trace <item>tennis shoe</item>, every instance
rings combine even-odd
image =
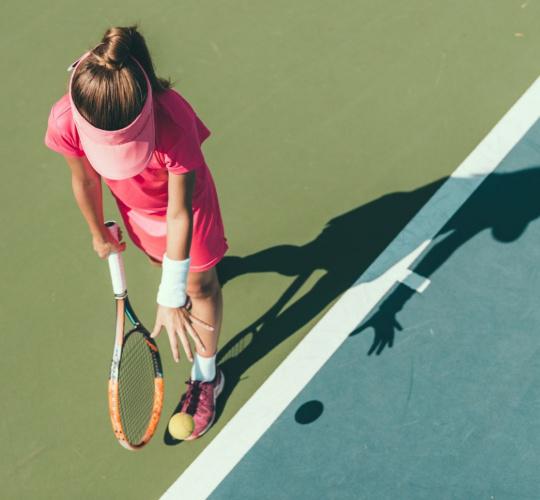
[[[181,407],[180,411],[192,415],[194,422],[194,429],[192,433],[186,440],[193,440],[204,434],[212,425],[215,419],[216,411],[216,401],[224,386],[224,376],[222,370],[217,368],[215,377],[212,381],[206,382],[192,379],[191,377],[186,381],[187,389],[181,400]]]

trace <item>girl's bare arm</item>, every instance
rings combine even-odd
[[[195,182],[195,171],[191,171],[185,174],[169,174],[168,181],[167,235],[167,244],[166,253],[168,258],[174,260],[184,260],[189,257],[191,244],[193,226],[192,203],[192,198]]]
[[[101,258],[106,258],[112,252],[119,252],[124,251],[126,246],[125,242],[119,242],[115,240],[104,224],[101,177],[92,167],[86,157],[74,157],[64,156],[72,173],[72,187],[75,198],[92,234],[92,241],[93,247],[97,254]],[[122,240],[122,233],[119,231],[120,241]]]
[[[75,198],[80,209],[87,223],[94,240],[98,240],[107,241],[107,231],[104,225],[102,194],[101,177],[91,166],[86,157],[72,157],[63,155],[66,161],[71,170],[72,178],[72,187]]]

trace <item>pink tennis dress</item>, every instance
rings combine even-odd
[[[193,230],[190,254],[190,271],[201,272],[209,269],[218,263],[228,250],[218,198],[214,182],[201,150],[201,143],[210,136],[210,132],[187,101],[175,89],[168,89],[162,92],[154,92],[155,148],[151,161],[141,173],[127,179],[115,180],[102,177],[114,197],[129,235],[136,246],[155,259],[161,261],[166,249],[167,236],[166,217],[168,198],[168,174],[183,174],[192,170],[196,171],[195,187],[192,199],[193,215]],[[52,106],[48,121],[48,126],[44,141],[47,147],[63,155],[81,157],[85,156],[71,113],[69,97],[67,93]]]

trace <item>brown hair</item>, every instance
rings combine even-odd
[[[126,127],[137,117],[144,105],[147,93],[147,86],[145,78],[136,62],[129,56],[133,56],[143,67],[149,79],[153,92],[161,92],[171,87],[171,80],[159,78],[155,75],[152,61],[144,38],[138,30],[138,25],[127,27],[114,27],[107,29],[99,45],[92,49],[91,54],[76,66],[71,90],[74,103],[82,116],[94,126],[103,130],[116,130]]]

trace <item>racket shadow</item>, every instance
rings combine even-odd
[[[338,215],[324,224],[319,235],[312,240],[300,245],[282,244],[266,248],[247,256],[225,256],[217,265],[218,278],[222,287],[231,280],[243,275],[272,272],[293,278],[289,285],[261,316],[230,338],[219,349],[216,361],[225,374],[227,381],[218,401],[220,411],[239,383],[246,378],[245,372],[288,338],[304,327],[322,311],[328,307],[355,282],[357,278],[386,247],[414,215],[447,179],[442,178],[411,191],[391,193]],[[299,293],[315,272],[326,271],[307,291]]]
[[[273,272],[294,278],[289,286],[269,309],[250,325],[230,338],[218,351],[217,362],[226,375],[227,383],[220,401],[222,407],[246,371],[292,335],[305,326],[352,285],[447,179],[442,178],[409,192],[391,193],[336,217],[329,221],[315,239],[302,245],[276,245],[246,256],[227,256],[217,264],[218,277],[222,286],[236,277],[248,274]],[[462,246],[482,231],[489,230],[494,240],[504,243],[514,242],[525,232],[530,223],[540,218],[540,200],[537,195],[537,187],[540,183],[540,166],[535,166],[508,173],[491,173],[463,204],[433,239],[441,238],[413,267],[420,276],[430,277]],[[351,332],[351,336],[373,330],[373,343],[366,355],[381,354],[384,349],[391,346],[400,329],[395,317],[405,306],[412,294],[406,286],[396,286],[368,319]],[[311,288],[297,298],[296,294],[314,271],[326,271]],[[457,184],[456,190],[463,189],[467,182],[476,182],[473,178],[457,178],[450,181]]]

